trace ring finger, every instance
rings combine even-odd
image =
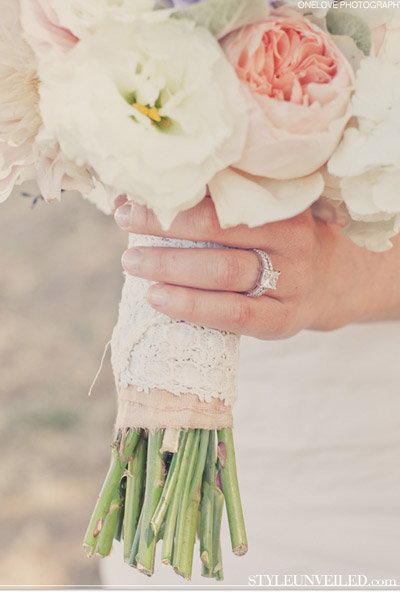
[[[220,249],[208,248],[184,249],[148,247],[135,247],[126,251],[122,258],[122,263],[125,270],[132,275],[155,281],[182,286],[209,290],[243,292],[252,288],[258,276],[259,268],[259,260],[257,254],[245,250],[233,249]]]

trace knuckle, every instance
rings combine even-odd
[[[275,333],[278,338],[284,338],[291,337],[295,333],[296,329],[295,325],[296,323],[296,311],[293,304],[287,304],[281,303],[280,309],[275,325]]]
[[[131,218],[131,231],[139,233],[146,232],[150,232],[154,230],[156,225],[156,220],[153,211],[146,206],[136,203],[132,205],[130,220]]]
[[[154,229],[156,221],[155,218],[154,212],[146,206],[143,206],[143,225],[144,229],[149,230],[150,230]]]
[[[197,315],[199,315],[201,307],[200,306],[200,302],[198,296],[190,290],[186,290],[185,293],[184,299],[185,311],[186,319],[189,320]]]
[[[166,278],[169,274],[171,269],[170,264],[171,261],[169,256],[161,250],[157,250],[154,254],[153,259],[153,264],[151,265],[154,269],[154,270],[161,279]]]
[[[221,230],[217,215],[213,206],[208,203],[204,203],[201,207],[199,214],[194,217],[195,221],[194,225],[200,228],[201,231],[208,237],[217,237]]]
[[[258,327],[258,330],[263,331],[262,339],[284,339],[292,336],[296,331],[296,312],[292,305],[275,301],[279,303],[276,310],[271,311],[271,305],[267,306],[264,311],[261,311],[260,318],[261,322]]]
[[[249,303],[244,298],[238,297],[232,304],[231,309],[230,307],[229,321],[234,325],[235,329],[243,330],[248,324],[251,318],[251,308]]]
[[[291,284],[292,291],[288,296],[299,299],[303,298],[307,292],[309,288],[311,273],[310,267],[308,262],[304,260],[300,260],[296,263]]]
[[[217,286],[222,289],[228,290],[236,287],[241,275],[241,267],[240,262],[235,255],[222,253],[222,254],[216,262],[213,268],[215,268],[215,278]]]

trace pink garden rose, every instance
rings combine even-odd
[[[289,179],[306,176],[316,171],[329,159],[339,142],[350,115],[350,99],[354,83],[354,75],[350,64],[337,48],[327,33],[294,12],[281,14],[277,11],[265,20],[242,28],[229,34],[222,42],[223,49],[241,81],[248,108],[249,126],[246,148],[242,157],[234,166],[250,174],[275,179]]]

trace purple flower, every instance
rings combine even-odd
[[[172,0],[172,1],[175,7],[176,6],[182,7],[190,5],[203,0]]]
[[[179,8],[183,8],[202,1],[203,0],[159,0],[158,4],[163,7],[168,8],[176,7]]]

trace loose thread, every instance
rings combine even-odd
[[[111,344],[111,338],[107,343],[104,350],[99,368],[93,380],[89,390],[88,395],[90,398],[93,389],[102,369],[104,362],[108,349]]]

